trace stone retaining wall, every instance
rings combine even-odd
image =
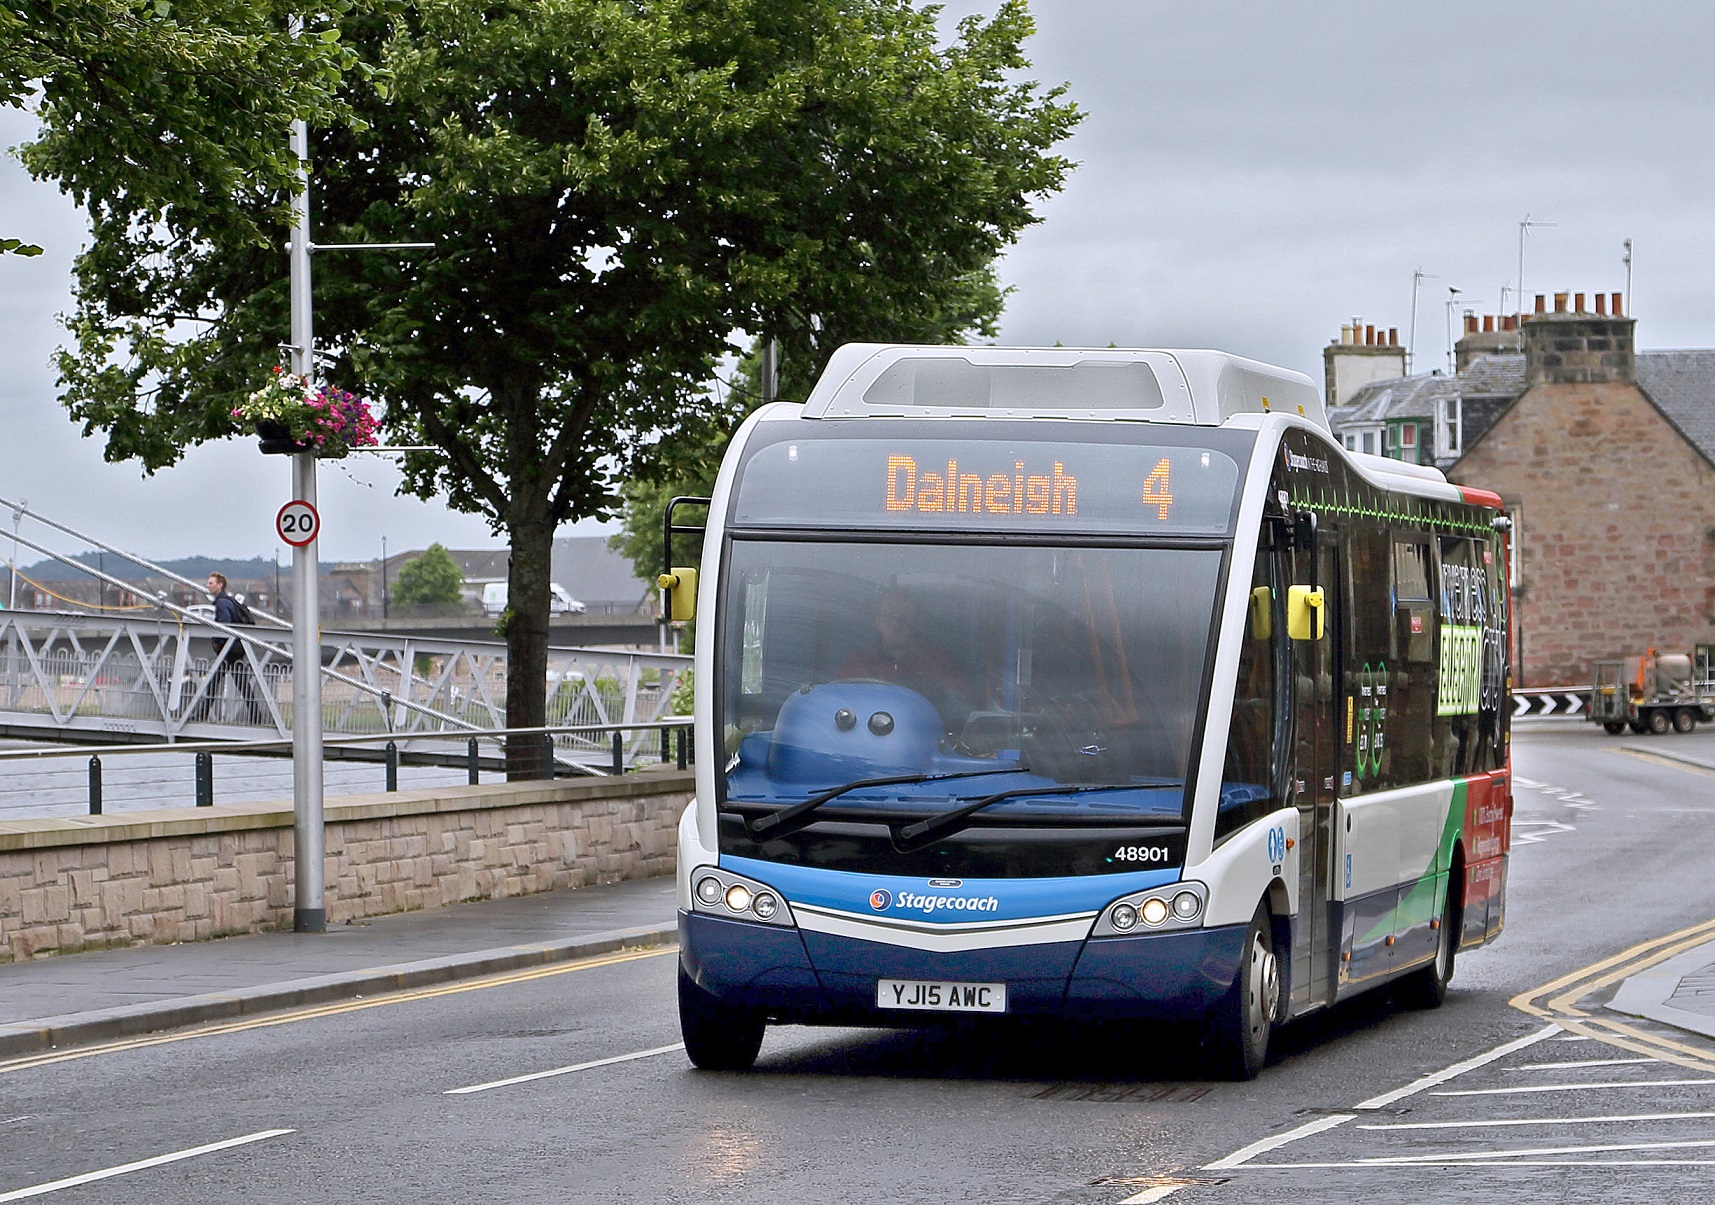
[[[612,779],[484,785],[345,797],[326,802],[325,904],[329,924],[380,914],[672,873],[677,823],[694,787],[694,773],[665,770]],[[0,962],[106,946],[191,940],[291,926],[293,913],[294,845],[290,801],[0,823]]]

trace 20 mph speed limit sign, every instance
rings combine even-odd
[[[276,523],[278,536],[287,544],[296,547],[305,547],[317,539],[320,525],[319,515],[314,506],[306,501],[294,500],[284,505],[278,513]]]

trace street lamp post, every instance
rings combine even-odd
[[[323,813],[323,735],[319,617],[319,522],[313,539],[302,545],[294,544],[292,558],[293,632],[293,686],[292,737],[295,865],[294,930],[318,934],[326,929],[324,890],[325,833]],[[291,147],[298,161],[299,187],[293,199],[294,219],[290,245],[290,352],[293,372],[310,382],[315,372],[311,297],[310,232],[307,123],[298,119],[291,124]],[[316,456],[312,450],[292,454],[292,499],[317,506]]]

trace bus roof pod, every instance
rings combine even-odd
[[[1047,418],[1144,421],[1217,425],[1238,414],[1283,413],[1300,416],[1326,431],[1327,423],[1320,395],[1308,376],[1229,354],[1206,350],[1032,348],[849,344],[837,349],[803,407],[804,418],[921,417]]]

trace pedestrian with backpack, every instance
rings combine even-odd
[[[247,723],[264,724],[269,719],[258,698],[256,682],[242,642],[236,638],[228,637],[218,657],[204,694],[190,719],[200,722],[207,720],[214,702],[222,693],[226,681],[230,676],[245,707]],[[211,572],[207,580],[207,587],[214,606],[216,622],[230,626],[254,625],[255,620],[245,603],[229,593],[227,578],[221,573]]]

